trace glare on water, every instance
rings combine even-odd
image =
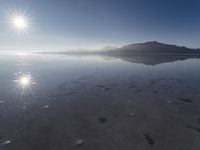
[[[30,83],[30,78],[27,76],[23,76],[19,79],[19,83],[23,86],[28,86]]]

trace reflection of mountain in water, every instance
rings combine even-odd
[[[98,55],[102,56],[106,58],[117,58],[126,61],[134,63],[142,63],[148,65],[155,65],[163,63],[172,62],[180,60],[184,60],[192,58],[200,58],[200,49],[192,49],[182,46],[180,46],[165,44],[154,41],[152,42],[140,43],[127,45],[120,48],[106,47],[102,51],[96,51],[94,52],[90,51],[60,52],[51,52],[51,54],[55,54],[76,55],[80,56],[89,55]]]
[[[174,45],[170,45],[157,42],[153,41],[155,42],[150,42],[135,44],[124,46],[120,48],[106,51],[101,53],[103,55],[121,59],[125,61],[136,63],[141,63],[149,65],[154,65],[162,63],[170,62],[192,58],[200,58],[200,50],[198,49],[191,49]]]
[[[140,54],[130,55],[122,54],[120,55],[106,55],[109,57],[121,59],[121,60],[134,63],[140,63],[148,65],[155,65],[163,63],[173,62],[178,61],[182,61],[187,59],[196,58],[200,58],[200,55],[175,55],[171,54],[167,55],[149,54],[150,55],[144,54]]]

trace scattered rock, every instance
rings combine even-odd
[[[76,92],[69,92],[65,95],[68,96],[70,96],[74,94],[76,94]]]
[[[4,101],[0,101],[0,104],[4,104]]]
[[[84,145],[84,141],[81,139],[80,139],[76,141],[75,146],[78,146],[76,147],[83,145]]]
[[[148,142],[149,145],[153,146],[155,143],[153,139],[147,134],[145,134],[145,138]]]
[[[49,105],[44,106],[45,109],[47,109],[51,106]]]
[[[98,119],[100,123],[104,123],[108,121],[106,118],[102,117],[98,118]]]
[[[157,91],[153,91],[154,94],[158,94],[158,92]]]
[[[111,90],[111,88],[103,86],[104,85],[99,85],[96,87],[101,88],[105,91],[107,91]]]
[[[106,88],[102,85],[99,85],[96,87],[101,88]]]
[[[135,92],[140,93],[143,91],[140,89],[136,89]]]
[[[130,89],[137,88],[139,86],[135,85],[129,85],[128,89],[129,88]]]
[[[172,101],[170,100],[167,101],[168,104],[172,104]]]
[[[110,91],[112,89],[110,88],[104,88],[104,91]]]
[[[195,127],[190,125],[186,125],[186,127],[194,130],[198,132],[200,132],[200,128],[199,127]]]
[[[130,113],[130,115],[134,117],[135,116],[137,115],[134,113]]]
[[[123,128],[124,131],[128,131],[130,129],[126,127]]]
[[[149,82],[151,85],[156,84],[156,80],[151,80],[153,81],[149,81]]]
[[[8,145],[12,142],[9,140],[8,140],[2,143],[4,144],[1,145]]]
[[[23,130],[23,128],[20,128],[14,131],[15,134],[16,132],[16,134]]]
[[[190,103],[194,102],[189,98],[177,98],[180,100],[184,102]]]
[[[177,108],[175,109],[177,112],[181,110]]]

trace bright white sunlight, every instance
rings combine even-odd
[[[19,83],[24,87],[29,85],[30,83],[30,77],[28,76],[23,76],[19,79]]]
[[[21,33],[30,31],[31,27],[31,22],[32,24],[31,20],[30,15],[27,11],[20,9],[13,9],[6,13],[6,20],[7,20],[6,22],[8,26],[11,31],[16,31],[17,33]]]
[[[23,30],[27,28],[27,22],[26,18],[25,18],[22,16],[15,16],[13,19],[13,25],[16,29]]]

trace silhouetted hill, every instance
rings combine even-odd
[[[167,44],[156,42],[158,41],[154,41],[152,42],[140,43],[127,45],[117,49],[113,50],[108,50],[108,52],[123,53],[135,53],[152,54],[160,54],[164,53],[177,54],[192,54],[190,53],[196,54],[196,53],[200,54],[200,50],[198,49],[191,49],[183,46],[179,46]]]
[[[142,63],[148,65],[155,65],[163,63],[171,62],[180,60],[184,60],[194,58],[200,58],[200,49],[192,49],[182,46],[171,45],[157,42],[156,41],[150,42],[134,44],[127,45],[117,49],[112,50],[108,50],[104,52],[100,53],[103,55],[115,58],[118,58],[122,60],[134,63]]]

